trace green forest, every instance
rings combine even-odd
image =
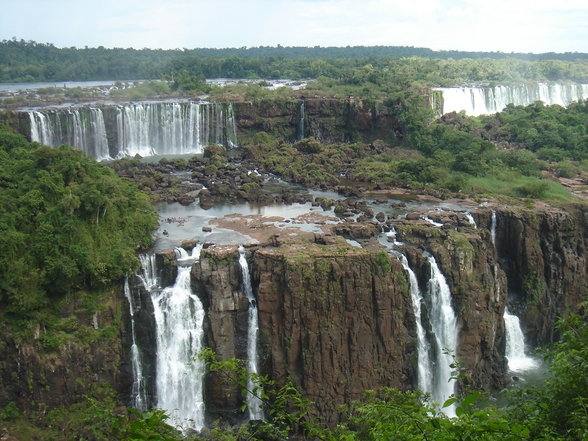
[[[415,81],[423,81],[430,85],[446,85],[459,84],[465,81],[502,82],[530,80],[543,81],[567,80],[572,81],[588,81],[588,54],[577,53],[540,55],[445,51],[437,52],[422,48],[396,47],[298,48],[294,47],[219,49],[178,49],[174,50],[105,48],[57,48],[51,44],[13,39],[0,42],[0,82],[21,82],[42,81],[170,79],[177,75],[188,74],[204,78],[288,78],[293,79],[326,77],[339,79],[355,68],[370,66]]]
[[[76,291],[101,289],[124,277],[128,271],[138,267],[137,251],[148,247],[152,240],[152,232],[156,225],[157,217],[147,197],[130,184],[119,179],[111,169],[94,161],[71,147],[52,148],[28,142],[24,137],[4,128],[0,132],[0,234],[2,238],[0,246],[0,300],[4,320],[12,318],[21,323],[42,312],[58,299]]]

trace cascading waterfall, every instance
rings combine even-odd
[[[110,156],[105,124],[102,109],[93,107],[71,108],[63,111],[51,110],[45,112],[39,111],[30,111],[29,116],[31,128],[31,140],[46,145],[54,147],[64,144],[73,146],[98,160],[108,160]]]
[[[565,107],[572,102],[588,98],[588,84],[560,83],[538,83],[532,84],[514,85],[466,87],[434,88],[433,92],[432,107],[442,115],[454,111],[458,112],[463,110],[470,116],[495,113],[503,110],[508,104],[521,105],[528,105],[539,100],[548,105],[558,104]]]
[[[529,370],[537,367],[537,363],[535,359],[526,355],[524,337],[520,324],[519,318],[515,315],[509,313],[508,308],[506,308],[504,314],[506,341],[505,355],[508,363],[509,371],[518,372]]]
[[[439,268],[435,259],[432,255],[425,253],[432,273],[428,282],[427,302],[431,327],[435,337],[437,349],[434,361],[434,369],[435,375],[432,381],[432,391],[431,395],[434,402],[442,404],[455,392],[455,380],[451,379],[451,369],[450,365],[453,361],[452,357],[456,354],[458,333],[455,313],[451,304],[451,295],[449,287],[443,274]],[[455,410],[453,405],[443,409],[448,415],[453,416]]]
[[[496,228],[497,222],[496,211],[492,209],[491,220],[490,232],[491,234],[491,241],[494,247],[496,248]]]
[[[466,217],[469,223],[475,228],[477,228],[476,222],[475,221],[471,213],[472,212],[467,211],[465,214]]]
[[[300,140],[304,139],[305,135],[305,104],[303,100],[300,105],[299,125],[298,126],[298,140]]]
[[[31,139],[46,145],[55,146],[66,144],[76,147],[98,160],[137,155],[146,156],[172,154],[190,154],[201,153],[204,147],[212,143],[233,147],[237,145],[236,126],[232,104],[210,103],[193,103],[159,102],[157,103],[139,103],[120,106],[82,107],[63,110],[55,109],[30,111]],[[105,120],[107,113],[113,123],[106,125]]]
[[[444,400],[438,392],[435,396],[434,385],[447,381],[449,377],[446,372],[435,368],[431,355],[431,347],[422,324],[423,320],[422,313],[422,307],[423,297],[419,287],[415,273],[410,267],[405,254],[393,249],[392,253],[397,256],[409,277],[410,291],[417,332],[417,381],[418,389],[424,392],[430,393],[435,401],[443,403]],[[395,247],[404,244],[396,240],[396,232],[393,227],[386,235]],[[429,282],[429,291],[431,291],[430,286]],[[436,346],[440,347],[439,342]]]
[[[200,300],[192,291],[190,285],[190,274],[192,263],[199,258],[200,246],[193,251],[190,257],[183,248],[177,248],[177,277],[174,285],[161,290],[155,290],[151,292],[154,309],[157,339],[157,376],[156,380],[157,406],[169,412],[171,422],[182,429],[191,428],[198,430],[204,427],[204,414],[203,383],[205,372],[205,363],[197,358],[197,354],[203,349],[203,333],[204,309]]]
[[[422,325],[422,310],[421,305],[423,300],[415,273],[410,267],[407,259],[404,254],[399,254],[399,258],[402,265],[409,276],[410,290],[417,331],[417,355],[418,359],[417,366],[418,389],[424,392],[432,393],[433,389],[432,373],[433,373],[430,355],[430,346],[426,337],[425,331]]]
[[[131,405],[133,408],[141,411],[146,410],[147,404],[147,398],[145,380],[143,374],[142,367],[143,365],[141,353],[138,347],[136,339],[135,319],[136,307],[129,284],[128,278],[125,278],[124,287],[124,294],[129,304],[129,308],[131,325],[131,364],[133,376],[133,383],[131,393]]]
[[[241,268],[243,283],[243,288],[249,302],[248,319],[247,352],[248,359],[247,368],[248,374],[258,374],[258,356],[257,352],[259,324],[258,323],[258,310],[251,283],[248,265],[243,246],[239,246],[239,263]],[[250,420],[262,420],[264,416],[261,399],[255,394],[248,392],[247,397],[247,406]],[[247,389],[251,391],[260,386],[249,375],[248,380]]]
[[[510,371],[519,372],[531,369],[537,367],[537,361],[525,354],[524,334],[520,325],[520,321],[517,316],[510,313],[506,306],[503,316],[505,327],[505,336],[506,340],[505,355],[508,365]],[[490,230],[492,244],[496,250],[496,236],[497,218],[496,211],[492,210]],[[497,280],[499,266],[497,262],[494,267],[494,272],[496,283],[496,300],[499,301],[500,295],[500,285]]]

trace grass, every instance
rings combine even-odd
[[[481,194],[489,196],[499,195],[520,198],[542,199],[548,202],[568,202],[572,201],[573,197],[561,184],[548,180],[524,176],[506,176],[485,177],[468,177],[466,185],[466,191],[476,194]]]

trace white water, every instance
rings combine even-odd
[[[467,219],[470,224],[475,228],[477,228],[476,222],[475,221],[473,217],[469,211],[465,213]]]
[[[405,255],[396,251],[392,253],[398,257],[403,267],[409,276],[410,291],[417,332],[417,385],[418,389],[429,394],[433,392],[433,377],[438,371],[435,370],[431,359],[431,348],[424,329],[422,325],[422,303],[423,299],[415,273],[410,267],[407,259]],[[404,244],[396,240],[396,232],[393,227],[386,235],[394,247]]]
[[[122,106],[83,107],[60,110],[52,109],[48,110],[30,111],[29,116],[31,124],[31,140],[54,147],[63,144],[67,144],[77,148],[98,160],[104,160],[112,157],[165,155],[166,154],[191,154],[202,153],[204,147],[212,143],[233,147],[237,144],[235,119],[232,104],[163,102],[130,104]],[[112,140],[109,144],[105,120],[107,113],[117,122],[110,127]]]
[[[524,337],[520,324],[519,318],[515,315],[509,313],[508,309],[506,307],[504,314],[506,341],[505,355],[507,359],[509,370],[515,372],[520,372],[532,369],[538,367],[537,361],[533,358],[526,355]]]
[[[74,146],[98,160],[106,160],[110,158],[107,136],[102,110],[94,107],[70,109],[62,111],[33,111],[29,112],[31,128],[31,140],[46,145],[54,147],[64,144]]]
[[[410,267],[407,259],[405,255],[399,254],[400,261],[409,276],[410,290],[414,315],[416,324],[417,336],[417,355],[418,359],[417,368],[417,373],[418,389],[424,392],[432,393],[433,389],[433,372],[430,355],[430,346],[427,340],[425,332],[422,323],[421,304],[423,300],[415,273]]]
[[[204,427],[204,416],[203,383],[205,372],[205,364],[195,356],[203,349],[203,330],[204,310],[200,299],[192,291],[190,285],[191,257],[196,259],[200,256],[188,256],[185,250],[179,248],[175,250],[179,255],[176,280],[174,285],[161,290],[151,291],[156,325],[157,347],[156,375],[157,407],[165,410],[169,413],[171,423],[182,429],[192,428],[198,430]]]
[[[156,288],[158,284],[157,278],[156,259],[155,254],[140,254],[139,258],[142,268],[141,274],[139,276],[146,290],[150,292]]]
[[[455,314],[451,302],[451,294],[445,278],[432,255],[426,255],[431,271],[431,276],[428,282],[429,314],[432,330],[435,336],[438,349],[434,362],[434,375],[431,395],[434,402],[442,404],[455,392],[455,380],[450,379],[452,371],[450,365],[453,361],[452,357],[456,354],[458,333]],[[454,406],[450,406],[442,410],[450,416],[454,416],[455,412]]]
[[[458,112],[463,110],[470,116],[495,113],[503,110],[508,104],[521,105],[529,105],[539,100],[548,105],[558,104],[565,107],[572,102],[588,98],[588,84],[539,83],[511,86],[435,88],[432,90],[442,92],[442,103],[433,103],[433,107],[440,109],[442,114],[454,111]]]
[[[131,321],[131,364],[133,376],[133,383],[131,393],[131,405],[133,408],[141,411],[147,409],[147,400],[145,380],[143,375],[142,366],[143,366],[141,353],[136,342],[135,317],[136,309],[129,284],[128,278],[125,278],[124,287],[125,296],[129,304],[129,309]]]
[[[302,101],[300,105],[299,128],[298,126],[298,139],[301,140],[305,137],[305,120],[304,122],[305,114],[305,105],[303,101]]]
[[[422,219],[430,223],[431,224],[436,227],[442,227],[443,225],[443,223],[441,223],[437,222],[425,215],[421,215],[421,219]]]
[[[491,220],[490,232],[491,234],[491,241],[495,248],[496,248],[496,230],[497,222],[496,211],[492,209]]]
[[[248,265],[245,255],[245,249],[241,246],[239,248],[239,263],[241,268],[243,283],[243,288],[249,302],[248,319],[247,352],[248,359],[247,368],[248,374],[258,374],[258,356],[257,352],[259,325],[258,324],[258,310],[251,283]],[[262,420],[264,417],[262,406],[262,402],[258,395],[248,392],[247,397],[247,406],[250,420]],[[253,391],[260,386],[249,375],[247,387],[248,391]]]

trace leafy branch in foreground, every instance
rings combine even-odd
[[[210,372],[217,373],[223,383],[240,388],[244,396],[261,400],[268,416],[262,422],[252,422],[247,426],[238,430],[228,429],[213,429],[204,435],[208,438],[217,438],[247,440],[266,439],[286,439],[291,436],[301,434],[308,438],[326,440],[333,439],[332,433],[319,420],[313,408],[313,403],[300,393],[291,380],[280,386],[265,376],[247,373],[246,361],[235,358],[220,362],[212,350],[206,349],[200,353],[199,357],[205,361]],[[242,405],[242,410],[247,409],[247,401]]]

